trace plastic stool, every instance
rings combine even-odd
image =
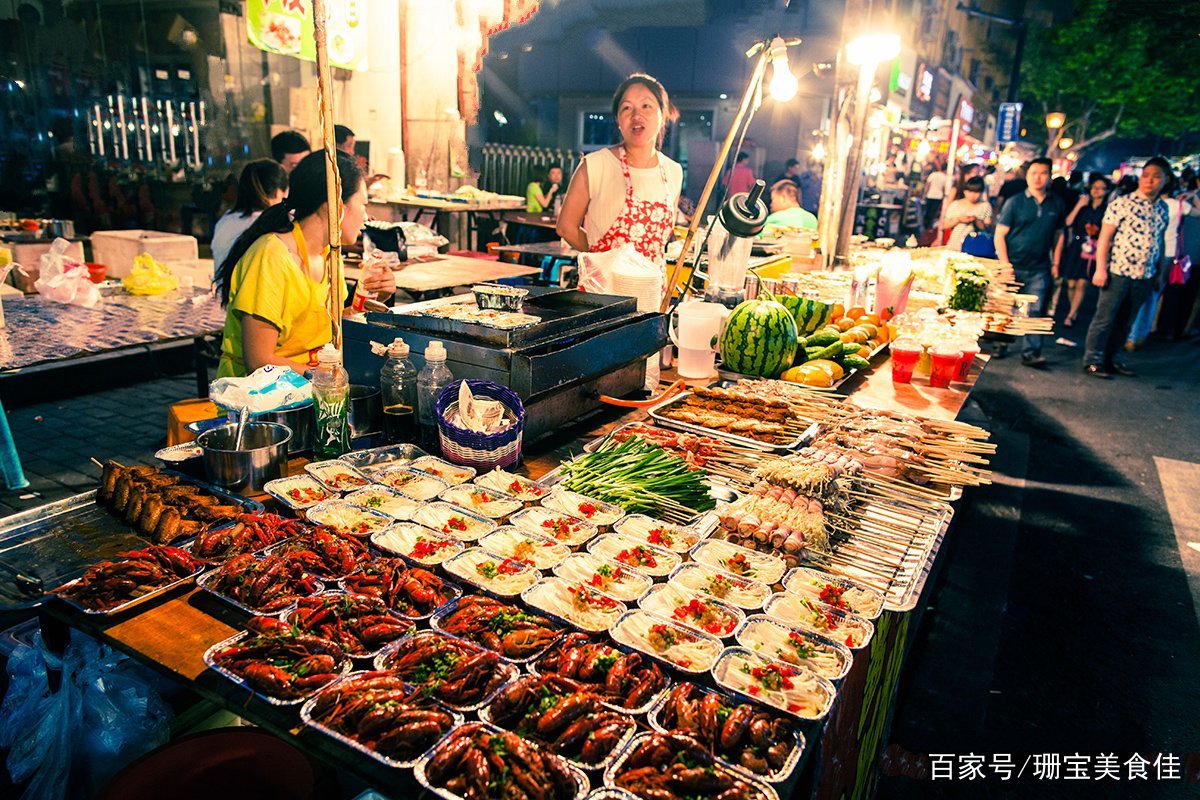
[[[25,476],[21,463],[2,402],[0,402],[0,470],[3,474],[5,485],[10,490],[18,490],[28,487],[29,483]]]

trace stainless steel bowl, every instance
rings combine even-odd
[[[382,405],[380,389],[374,386],[351,384],[349,394],[349,410],[348,415],[351,438],[357,438],[382,431]]]
[[[233,449],[237,424],[225,424],[201,434],[197,441],[203,449],[204,463],[209,480],[216,485],[240,492],[261,491],[268,481],[283,477],[286,472],[289,450],[288,445],[293,433],[284,425],[269,422],[253,421],[247,424],[241,450]]]

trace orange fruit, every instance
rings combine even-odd
[[[839,303],[834,303],[832,309],[830,320],[832,322],[839,320],[845,315],[845,309],[843,304]]]
[[[878,315],[873,313],[866,313],[856,318],[856,323],[861,323],[866,322],[878,326],[881,322]]]
[[[865,308],[858,306],[848,308],[845,315],[853,320],[857,320],[866,313]]]

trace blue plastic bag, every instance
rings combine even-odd
[[[39,632],[31,645],[17,648],[8,662],[9,688],[0,707],[0,747],[8,749],[7,766],[14,784],[30,780],[21,800],[60,800],[73,796],[90,797],[124,765],[168,740],[170,711],[153,686],[154,676],[122,654],[72,630],[70,643],[61,657],[45,649]],[[48,670],[61,668],[61,686],[55,693],[49,689]]]

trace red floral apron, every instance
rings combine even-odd
[[[665,264],[664,247],[673,228],[674,215],[667,202],[653,202],[635,197],[626,153],[623,147],[618,151],[625,185],[625,203],[619,215],[599,241],[591,245],[590,252],[606,252],[627,243],[632,244],[637,251],[659,265]],[[665,171],[660,158],[659,169],[664,187],[664,193],[669,201],[669,188]]]

